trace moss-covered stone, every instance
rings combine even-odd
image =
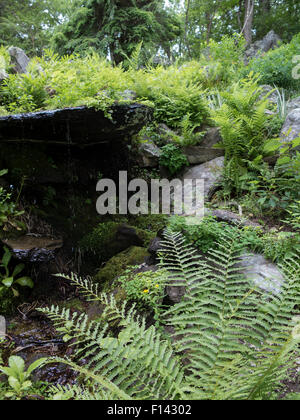
[[[110,259],[102,269],[100,269],[94,278],[95,282],[99,283],[107,292],[114,279],[121,275],[128,266],[137,265],[143,263],[145,259],[149,254],[146,248],[133,246],[126,250],[116,255]]]
[[[155,237],[155,233],[150,231],[135,227],[122,223],[111,221],[100,223],[93,231],[84,237],[80,242],[80,246],[85,254],[91,253],[97,255],[99,262],[104,262],[121,252],[132,246],[142,246],[147,247],[151,240]]]

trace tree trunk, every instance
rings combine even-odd
[[[188,34],[189,15],[190,5],[190,0],[187,0],[186,12],[185,19],[185,26],[184,35],[184,39],[188,53],[188,54],[191,59],[191,54],[189,45]]]
[[[247,47],[251,44],[252,40],[252,31],[254,12],[254,1],[256,0],[245,0],[245,13],[244,24],[242,32],[244,35],[246,42]]]

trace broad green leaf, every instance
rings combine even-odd
[[[14,280],[13,277],[9,277],[7,278],[6,278],[2,280],[2,284],[3,284],[8,288],[12,286]]]
[[[17,378],[13,377],[15,376],[11,376],[8,378],[8,382],[11,388],[15,389],[14,390],[18,392],[20,389],[20,383]]]
[[[10,251],[7,247],[4,247],[4,251],[5,251],[3,256],[2,259],[2,264],[6,267],[7,267],[12,257],[12,255]]]
[[[22,277],[16,280],[16,283],[23,287],[27,286],[28,287],[33,288],[34,286],[33,280],[29,277],[25,277],[27,276],[23,277]]]
[[[15,268],[13,272],[12,277],[14,277],[14,278],[19,274],[22,272],[25,267],[25,265],[23,264],[18,264]]]
[[[9,367],[15,372],[19,372],[17,373],[23,372],[25,367],[25,363],[23,359],[21,357],[17,356],[11,356],[9,359]]]

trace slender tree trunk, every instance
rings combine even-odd
[[[245,0],[245,13],[244,24],[242,32],[244,35],[246,42],[247,46],[251,44],[252,40],[252,31],[254,12],[254,1],[256,0]]]
[[[206,14],[206,43],[208,46],[210,39],[211,35],[212,25],[214,17],[211,15],[210,14]]]
[[[191,59],[191,54],[189,45],[188,34],[189,17],[190,5],[190,0],[187,0],[186,12],[185,17],[185,26],[184,35],[184,39],[188,53],[188,54]]]

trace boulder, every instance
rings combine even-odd
[[[204,179],[204,195],[206,199],[209,199],[217,187],[221,180],[224,166],[224,157],[218,157],[208,162],[198,165],[196,165],[186,170],[183,175],[182,180],[189,179]],[[192,191],[185,190],[183,194],[190,194]]]
[[[266,95],[268,95],[267,100],[273,104],[277,105],[278,101],[278,95],[276,91],[273,86],[267,85],[261,85],[260,87],[262,88],[262,92],[259,99],[263,99]]]
[[[137,246],[141,247],[144,243],[143,239],[139,236],[135,228],[123,224],[118,227],[116,231],[115,239],[121,248],[125,250],[127,248],[131,246]]]
[[[246,219],[233,212],[226,210],[219,209],[215,210],[212,210],[208,209],[205,211],[205,215],[210,215],[214,216],[217,220],[217,221],[224,222],[234,225],[248,226],[250,227],[257,228],[261,228],[263,227],[259,224]]]
[[[288,101],[287,104],[287,109],[288,113],[294,110],[299,108],[300,110],[300,96],[298,97]]]
[[[200,146],[187,146],[183,148],[183,152],[186,156],[188,160],[189,163],[193,165],[208,162],[222,156],[224,156],[224,151],[223,149],[215,148],[208,148]]]
[[[272,30],[268,32],[268,34],[261,40],[259,40],[250,45],[247,49],[245,53],[245,62],[248,63],[251,58],[257,57],[267,52],[272,49],[274,49],[278,47],[281,40],[279,36]]]
[[[81,145],[91,145],[117,141],[128,136],[135,134],[146,124],[152,119],[153,110],[146,106],[138,104],[133,104],[129,105],[125,104],[121,105],[116,104],[112,108],[111,119],[108,118],[104,111],[93,109],[95,108],[79,107],[62,109],[15,115],[0,117],[0,142],[38,142],[70,145],[74,144]]]
[[[241,268],[241,272],[248,279],[260,288],[266,291],[277,295],[279,294],[284,280],[283,276],[275,264],[265,259],[265,257],[259,254],[255,254],[251,255],[244,255],[240,257],[240,262],[237,266]]]
[[[10,53],[12,63],[14,67],[16,73],[26,73],[27,71],[27,67],[30,61],[29,57],[27,56],[23,50],[17,47],[11,47],[8,49],[9,55]]]
[[[300,108],[297,108],[293,110],[288,114],[282,129],[280,136],[283,142],[288,142],[300,136]],[[300,150],[300,146],[299,146],[295,149]]]
[[[104,287],[109,290],[114,280],[123,274],[124,270],[130,266],[142,264],[149,255],[145,248],[136,246],[133,246],[118,254],[113,257],[106,263],[104,267],[100,269],[94,278],[95,281]]]
[[[183,148],[183,152],[187,157],[189,163],[193,165],[207,162],[219,157],[224,156],[224,150],[220,148],[214,148],[215,145],[222,142],[222,138],[220,133],[220,129],[217,127],[207,127],[206,132],[200,144],[193,146],[187,146]]]
[[[145,141],[139,145],[138,152],[139,156],[138,160],[141,167],[147,167],[151,168],[160,166],[159,165],[159,159],[161,155],[161,150],[150,140],[146,141]]]

